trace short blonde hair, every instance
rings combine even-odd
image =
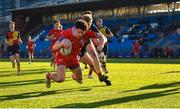
[[[87,22],[92,22],[93,19],[91,15],[90,14],[86,14],[82,16],[82,19]]]

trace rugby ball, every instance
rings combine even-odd
[[[62,42],[63,43],[68,45],[68,48],[62,47],[60,50],[61,54],[66,56],[70,54],[72,50],[72,44],[70,40],[68,39],[63,39]]]

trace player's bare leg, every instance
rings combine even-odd
[[[91,41],[91,43],[87,45],[86,50],[92,59],[93,60],[95,69],[99,72],[101,72],[100,69],[100,61],[98,57],[98,54],[95,48],[93,43]]]
[[[29,57],[29,63],[30,65],[32,61],[31,58],[31,53],[30,52],[28,53]]]
[[[48,72],[46,75],[46,82],[45,80],[46,84],[46,87],[49,88],[51,87],[51,80],[55,81],[59,83],[64,82],[65,78],[65,73],[66,69],[65,65],[57,65],[57,72],[52,74]]]
[[[103,72],[107,74],[108,72],[108,71],[106,67],[106,58],[107,56],[103,53],[105,52],[100,52],[99,55],[100,60],[101,64],[101,69],[102,67]]]
[[[99,71],[95,69],[95,66],[93,61],[89,55],[87,54],[89,53],[85,53],[83,57],[81,59],[82,61],[88,64],[93,71],[97,74],[100,81],[101,82],[105,82],[107,86],[110,86],[111,84],[111,82],[109,81],[107,76],[103,75],[102,74],[100,70]]]
[[[91,69],[97,73],[99,71],[95,69],[93,60],[92,59],[89,55],[90,54],[86,53],[82,56],[84,57],[81,57],[81,61],[89,65],[90,66],[90,70]]]
[[[20,72],[20,63],[19,54],[17,53],[16,52],[15,57],[17,65],[17,73],[19,76]]]
[[[12,63],[12,68],[15,68],[15,62],[16,64],[15,56],[13,55],[10,56],[10,60]]]
[[[72,70],[71,70],[73,74],[72,77],[74,80],[80,84],[82,84],[82,70],[80,66],[76,68]]]
[[[32,53],[31,56],[31,61],[34,62],[34,57]]]
[[[88,78],[93,78],[92,74],[93,70],[91,67],[90,67],[88,75]]]
[[[54,61],[55,57],[55,53],[53,51],[52,55],[52,59],[50,65],[51,68],[52,66],[55,70],[55,68],[56,65]]]
[[[82,63],[85,65],[84,68],[84,69],[88,69],[88,68],[86,63]]]

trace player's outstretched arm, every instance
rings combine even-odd
[[[9,40],[5,39],[5,43],[8,45],[9,45],[8,41]]]
[[[113,34],[107,27],[106,30],[107,37],[113,37]]]

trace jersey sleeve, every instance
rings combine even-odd
[[[32,41],[32,44],[35,45],[35,43],[36,42]]]
[[[88,30],[85,34],[85,37],[88,38],[97,38],[98,37],[97,32],[89,31]]]
[[[60,42],[67,37],[68,37],[68,32],[70,31],[66,30],[64,32],[63,30],[60,36],[59,35],[58,41],[60,41]]]
[[[48,34],[48,36],[51,36],[53,33],[51,29]]]
[[[5,39],[9,40],[8,39],[8,33],[6,31],[6,35]]]
[[[110,34],[112,32],[108,29],[110,28],[105,27],[106,31],[106,34]]]
[[[91,31],[99,33],[99,31],[95,25],[93,23],[90,28]]]
[[[18,34],[18,39],[21,39],[21,35],[19,31]]]

